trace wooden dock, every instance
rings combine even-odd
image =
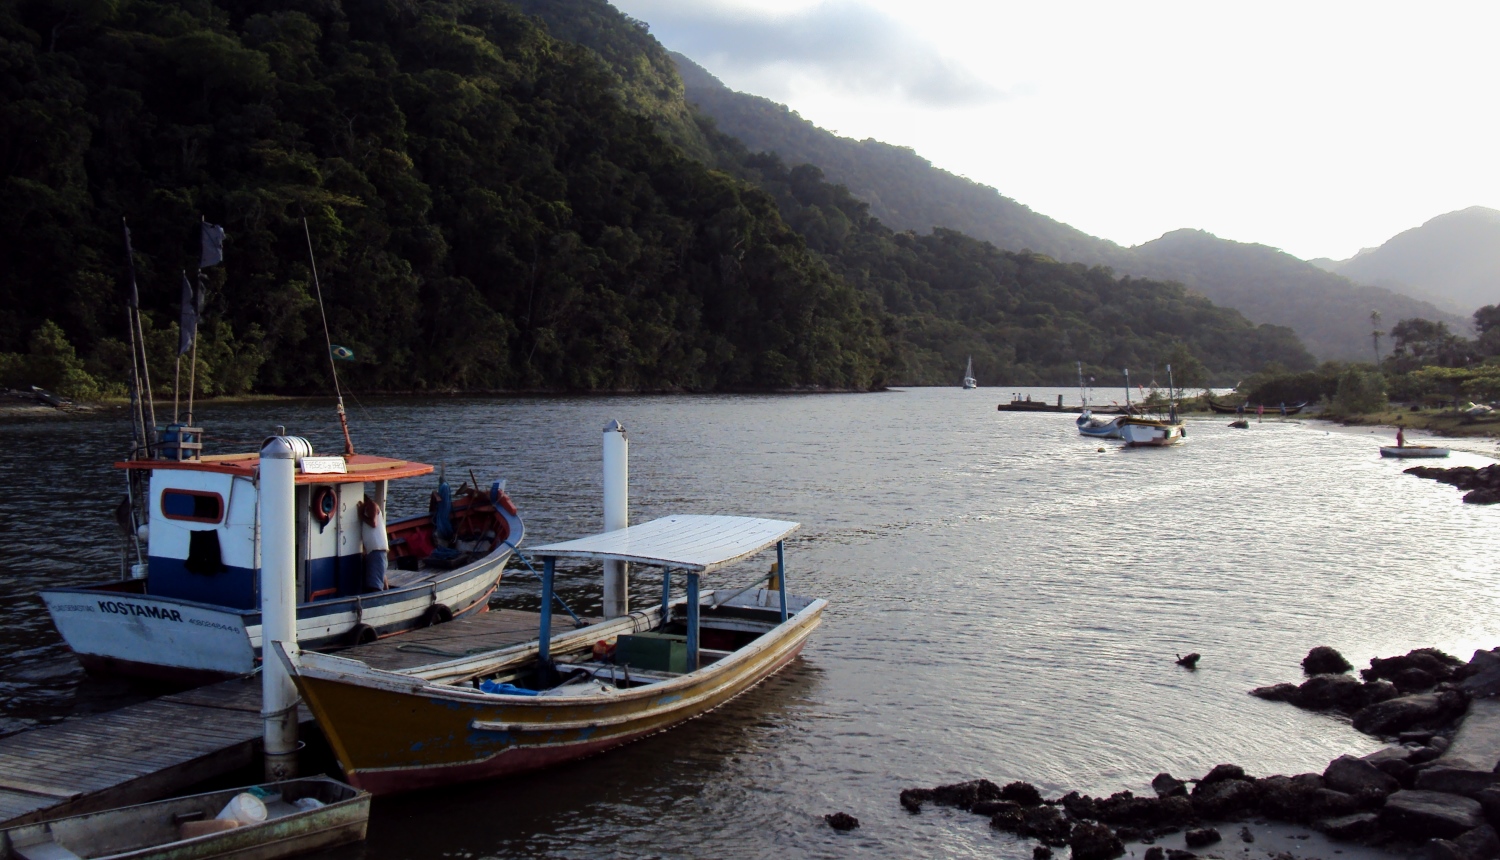
[[[205,781],[249,766],[260,760],[263,725],[260,715],[261,681],[257,676],[237,679],[166,696],[124,708],[0,738],[0,826],[8,826],[161,799]],[[485,613],[340,652],[386,670],[404,669],[536,640],[540,614],[513,610],[493,610]],[[573,628],[571,619],[553,617],[554,634]],[[301,724],[310,726],[311,718],[301,710]]]

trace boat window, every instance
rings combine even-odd
[[[161,506],[163,515],[169,519],[211,523],[219,523],[223,518],[223,499],[218,493],[199,491],[170,489],[162,491]]]

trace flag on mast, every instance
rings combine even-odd
[[[200,224],[201,242],[201,251],[199,268],[207,268],[221,263],[223,259],[223,244],[225,236],[224,228],[202,220]]]

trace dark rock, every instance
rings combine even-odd
[[[1441,735],[1436,735],[1427,742],[1427,746],[1437,750],[1441,753],[1445,753],[1451,747],[1451,740]]]
[[[1059,802],[1073,818],[1094,820],[1100,818],[1098,807],[1098,801],[1091,797],[1074,791],[1063,796]]]
[[[1477,650],[1469,662],[1470,676],[1461,682],[1461,687],[1468,693],[1475,697],[1486,697],[1500,694],[1500,649],[1494,649],[1489,651]]]
[[[1190,653],[1186,655],[1177,655],[1176,664],[1184,667],[1190,670],[1195,670],[1198,662],[1201,659],[1201,655],[1197,653]]]
[[[1393,682],[1382,679],[1368,681],[1363,684],[1365,706],[1376,703],[1390,700],[1399,697],[1402,693]]]
[[[1490,824],[1483,824],[1458,837],[1455,841],[1460,850],[1471,860],[1492,860],[1500,855],[1500,836]]]
[[[1476,860],[1466,857],[1461,848],[1453,841],[1445,839],[1429,839],[1422,847],[1420,852],[1415,855],[1420,860]]]
[[[1435,733],[1431,731],[1420,731],[1415,731],[1401,732],[1397,737],[1398,742],[1402,744],[1408,744],[1425,745],[1431,741]]]
[[[1390,759],[1379,762],[1376,766],[1383,772],[1388,774],[1397,780],[1401,788],[1413,788],[1415,776],[1419,769],[1411,761]]]
[[[1366,705],[1364,684],[1357,678],[1350,675],[1333,675],[1326,674],[1313,676],[1298,687],[1298,699],[1293,703],[1302,708],[1314,710],[1335,710],[1349,713],[1353,713]]]
[[[1186,783],[1173,777],[1169,773],[1162,772],[1152,779],[1151,785],[1158,797],[1182,796],[1187,793]]]
[[[1300,783],[1292,778],[1284,776],[1272,776],[1257,780],[1256,784],[1259,796],[1259,803],[1262,813],[1271,818],[1283,821],[1299,821],[1305,818],[1312,794],[1321,788],[1321,777],[1315,785],[1305,780]]]
[[[1320,831],[1333,838],[1347,840],[1360,840],[1370,837],[1378,830],[1379,814],[1374,812],[1363,812],[1345,816],[1317,821],[1314,826]]]
[[[1288,683],[1279,683],[1274,685],[1257,688],[1250,691],[1250,695],[1272,701],[1284,701],[1295,705],[1300,703],[1300,690],[1296,685]]]
[[[1190,848],[1201,848],[1219,842],[1222,837],[1217,829],[1209,827],[1187,831],[1184,836],[1186,845]]]
[[[1197,855],[1190,851],[1178,849],[1168,849],[1166,852],[1167,860],[1196,860]]]
[[[1500,788],[1491,788],[1480,791],[1474,797],[1480,803],[1485,817],[1492,826],[1500,827]]]
[[[1253,781],[1233,778],[1210,783],[1202,783],[1193,791],[1191,801],[1194,808],[1201,817],[1209,819],[1233,819],[1254,811],[1259,803],[1259,793]]]
[[[1437,680],[1450,680],[1461,674],[1459,669],[1466,665],[1460,660],[1437,649],[1425,648],[1414,650],[1405,655],[1388,658],[1373,658],[1369,669],[1361,670],[1360,674],[1366,680],[1386,679],[1394,681],[1399,673],[1410,668],[1419,669],[1431,675]]]
[[[1196,811],[1191,800],[1186,796],[1175,796],[1160,799],[1159,808],[1159,815],[1162,823],[1173,826],[1165,828],[1158,828],[1158,834],[1175,832],[1175,826],[1185,824],[1196,820]]]
[[[1390,795],[1380,814],[1380,823],[1399,836],[1409,838],[1451,838],[1484,823],[1482,809],[1477,801],[1461,796],[1423,790],[1403,790]]]
[[[1382,771],[1372,763],[1349,755],[1343,755],[1332,761],[1323,774],[1325,785],[1330,789],[1349,794],[1353,794],[1370,789],[1376,789],[1387,795],[1399,789],[1398,780]],[[1346,813],[1327,813],[1317,817],[1337,817]]]
[[[1050,860],[1053,856],[1053,852],[1050,847],[1043,845],[1036,845],[1033,850],[1033,860]]]
[[[1307,817],[1315,819],[1322,818],[1336,818],[1351,815],[1361,811],[1362,805],[1352,794],[1325,788],[1316,791],[1312,794],[1306,813]]]
[[[839,813],[828,814],[824,816],[825,820],[831,828],[837,831],[844,832],[860,827],[858,819],[848,813],[838,812]]]
[[[1311,791],[1327,787],[1324,779],[1320,774],[1312,773],[1303,773],[1295,776],[1291,778],[1294,784],[1303,790]]]
[[[940,805],[957,807],[967,811],[980,801],[1001,799],[1001,787],[986,779],[979,779],[961,783],[939,786],[931,790],[931,800]]]
[[[1046,844],[1058,847],[1067,844],[1073,825],[1056,807],[1044,805],[1021,809],[1022,827],[1017,831],[1020,836],[1034,838]]]
[[[1117,837],[1123,842],[1142,841],[1148,843],[1154,842],[1149,832],[1137,828],[1126,826],[1113,828]]]
[[[1485,771],[1435,765],[1418,773],[1415,780],[1415,788],[1419,790],[1436,791],[1476,798],[1479,793],[1487,789],[1500,787],[1500,775],[1491,771]]]
[[[1164,856],[1165,852],[1163,848],[1159,846],[1154,846],[1147,849],[1143,856],[1143,860],[1164,860]]]
[[[1241,780],[1246,779],[1246,774],[1240,766],[1232,764],[1221,764],[1216,766],[1200,780],[1195,791],[1204,787],[1224,780],[1235,779]]]
[[[1073,860],[1111,860],[1125,853],[1124,844],[1109,827],[1099,823],[1084,822],[1074,826],[1068,840]]]
[[[1358,711],[1353,717],[1353,724],[1356,729],[1369,734],[1387,736],[1418,727],[1430,727],[1443,724],[1462,713],[1468,703],[1460,692],[1434,692],[1401,697],[1370,705]]]
[[[1388,746],[1362,757],[1360,759],[1377,767],[1383,762],[1391,760],[1406,761],[1413,750],[1405,746]]]
[[[1338,674],[1348,672],[1354,668],[1338,651],[1329,646],[1316,646],[1307,653],[1301,664],[1305,674],[1310,676],[1321,674]]]
[[[1408,762],[1414,766],[1421,765],[1434,761],[1442,755],[1443,750],[1434,746],[1422,746],[1412,750],[1408,758]]]
[[[1147,797],[1136,797],[1127,791],[1093,801],[1090,818],[1118,827],[1145,829],[1184,824],[1195,819],[1193,802],[1181,795],[1165,798]],[[1077,814],[1076,804],[1068,809],[1076,817],[1084,817]]]
[[[1040,791],[1029,783],[1017,781],[1008,784],[999,790],[998,799],[1010,801],[1026,807],[1036,806],[1042,804],[1042,797]]]
[[[1437,684],[1438,679],[1425,670],[1414,667],[1409,667],[1398,672],[1390,680],[1401,693],[1406,694],[1428,691]]]
[[[1013,809],[1020,809],[1020,805],[1012,801],[1002,800],[987,800],[977,802],[971,807],[970,811],[978,815],[993,816],[1001,812]]]
[[[933,800],[933,793],[931,789],[912,788],[903,790],[900,794],[900,804],[911,813],[920,813],[922,803]]]

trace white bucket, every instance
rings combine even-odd
[[[229,819],[238,821],[242,825],[254,825],[265,821],[267,817],[267,810],[265,804],[258,798],[251,794],[242,792],[233,798],[216,817],[220,819]]]

